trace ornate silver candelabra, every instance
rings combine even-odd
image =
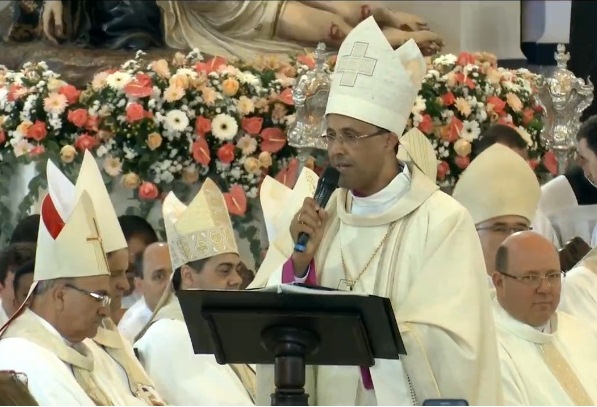
[[[576,140],[576,134],[580,126],[580,117],[583,111],[592,103],[594,86],[588,78],[586,85],[584,80],[576,76],[566,68],[571,55],[565,52],[564,44],[558,44],[555,56],[557,67],[551,78],[540,76],[537,82],[537,100],[544,110],[544,126],[541,136],[546,142],[546,146],[555,153],[558,163],[558,174],[563,174],[566,168],[569,154],[575,148]]]
[[[326,64],[326,47],[324,43],[319,43],[315,52],[315,68],[300,76],[295,82],[293,89],[293,97],[296,113],[296,120],[289,128],[288,135],[289,145],[298,149],[298,159],[300,164],[298,169],[300,173],[314,149],[323,149],[327,147],[323,136],[326,130],[325,112],[331,84],[331,79]]]

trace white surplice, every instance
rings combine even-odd
[[[95,404],[75,379],[70,365],[64,362],[49,350],[25,338],[14,337],[0,339],[0,370],[12,370],[27,374],[29,391],[40,405],[57,406],[94,406]],[[27,310],[23,312],[35,318],[37,323],[41,324],[47,335],[56,337],[64,341],[56,329],[44,320],[36,315],[31,311]]]
[[[150,320],[153,312],[147,307],[144,297],[140,297],[124,314],[118,324],[118,328],[121,333],[131,344],[134,343],[134,338],[140,333],[143,328]]]
[[[597,401],[597,330],[574,316],[558,311],[549,322],[549,330],[542,331],[514,319],[495,300],[494,305],[494,314],[497,328],[501,370],[505,405],[575,405],[573,399],[580,400],[580,405],[594,405]],[[561,364],[560,356],[566,362]],[[574,385],[580,383],[581,388]],[[568,392],[564,389],[569,386]]]
[[[561,298],[559,309],[597,326],[597,272],[591,270],[589,265],[578,265],[567,272],[563,282]]]
[[[317,367],[315,390],[306,383],[311,403],[322,405],[404,405],[421,404],[424,400],[442,398],[465,399],[472,404],[499,404],[501,400],[497,346],[481,246],[472,220],[466,209],[444,193],[416,167],[406,168],[383,190],[367,198],[357,198],[344,189],[337,190],[327,207],[329,219],[325,235],[315,259],[319,284],[337,289],[345,277],[342,266],[341,251],[349,268],[350,279],[355,279],[382,241],[392,222],[397,222],[387,241],[355,286],[353,290],[390,298],[407,353],[400,361],[377,360],[371,371],[374,391],[366,391],[363,385],[359,367]],[[272,372],[269,366],[258,366],[258,404],[267,404],[272,387]]]
[[[541,235],[552,242],[557,248],[561,248],[560,242],[556,232],[553,227],[548,217],[538,208],[532,221],[531,226],[533,231]]]
[[[542,186],[542,195],[539,204],[539,209],[549,220],[558,239],[558,247],[563,247],[567,242],[575,237],[580,237],[594,248],[597,244],[597,205],[579,205],[575,194],[566,176],[560,175]]]
[[[0,327],[1,327],[7,322],[9,318],[6,312],[3,307],[1,298],[0,301]]]
[[[158,312],[151,325],[134,346],[138,351],[140,360],[146,371],[155,384],[158,392],[169,405],[253,405],[251,398],[240,379],[229,365],[219,365],[213,355],[195,355],[193,348],[178,299],[173,294],[167,305]]]

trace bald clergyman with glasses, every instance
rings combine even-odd
[[[497,251],[495,265],[492,277],[496,292],[493,308],[497,331],[503,392],[505,405],[595,405],[597,401],[597,329],[571,315],[557,311],[564,278],[560,268],[559,256],[555,247],[549,240],[531,231],[514,233],[504,240]]]
[[[511,149],[501,144],[494,144],[479,155],[464,172],[455,187],[453,197],[469,210],[475,224],[481,243],[487,271],[489,287],[493,289],[491,279],[496,253],[501,243],[509,236],[514,233],[531,229],[531,223],[535,216],[541,194],[540,185],[533,171],[525,160],[518,154]]]

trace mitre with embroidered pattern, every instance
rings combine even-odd
[[[416,128],[412,128],[400,138],[400,143],[397,157],[400,161],[407,162],[411,162],[415,165],[430,179],[435,183],[437,179],[437,168],[438,162],[434,148],[429,140],[421,131]]]
[[[86,150],[76,183],[74,186],[63,173],[50,161],[48,161],[47,172],[49,191],[56,193],[56,191],[52,191],[53,185],[60,185],[60,190],[59,194],[71,197],[78,197],[85,191],[88,193],[92,200],[94,207],[100,209],[97,214],[97,220],[106,254],[128,247],[125,237],[120,225],[112,202],[102,177],[101,172],[94,157],[90,152]],[[59,206],[58,211],[63,211]]]
[[[390,131],[398,136],[402,135],[426,72],[426,63],[415,41],[411,39],[398,48],[394,50],[373,18],[369,17],[352,29],[342,44],[338,53],[325,115],[338,114],[357,119]]]
[[[209,177],[203,184],[200,190],[188,206],[184,205],[171,191],[165,198],[162,209],[168,243],[170,251],[173,269],[175,270],[188,263],[226,253],[233,253],[238,254],[238,250],[231,221],[223,195],[215,183]]]
[[[488,220],[501,216],[520,216],[530,221],[534,219],[541,193],[540,185],[534,172],[525,160],[509,148],[501,144],[494,144],[475,158],[462,174],[456,185],[452,197],[469,210],[475,224],[479,224]]]
[[[316,173],[308,168],[304,167],[292,190],[272,177],[265,177],[260,190],[260,200],[268,234],[269,246],[265,257],[253,281],[248,288],[264,287],[274,270],[280,267],[292,254],[294,244],[289,231],[291,221],[302,206],[305,198],[314,196],[319,178]]]

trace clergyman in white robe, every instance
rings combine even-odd
[[[575,316],[585,321],[597,326],[597,249],[594,248],[573,268],[567,272],[562,288],[562,295],[559,309]]]
[[[132,344],[134,343],[134,339],[141,331],[146,324],[151,320],[152,312],[146,305],[144,297],[142,297],[135,302],[124,314],[118,324],[118,329],[124,338],[125,338]]]

